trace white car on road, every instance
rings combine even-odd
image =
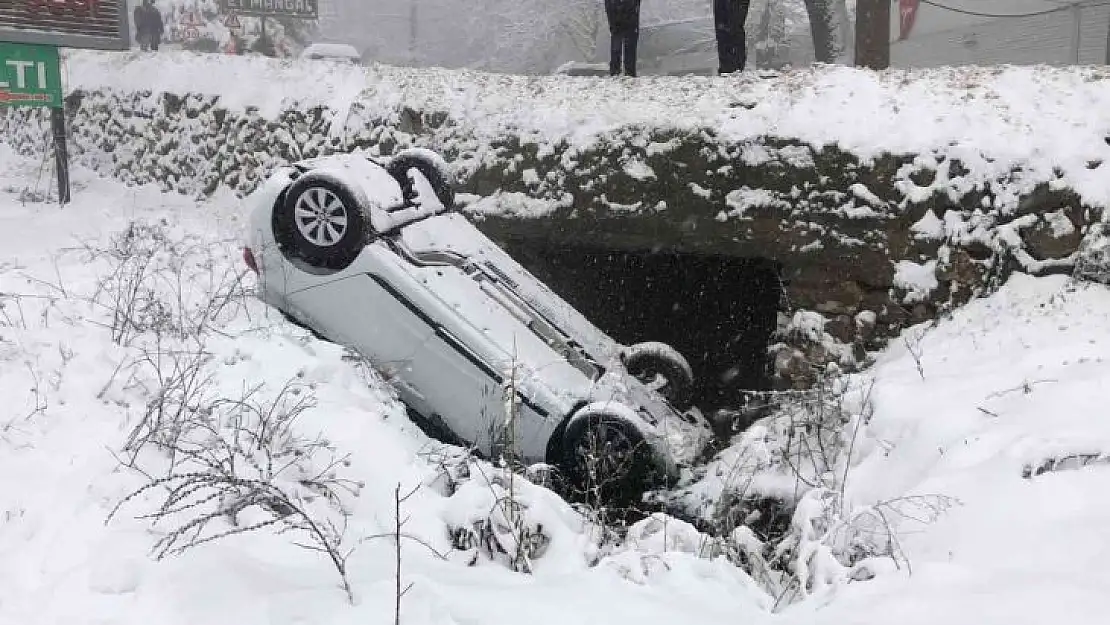
[[[285,315],[327,339],[353,348],[385,374],[411,412],[427,425],[489,457],[504,455],[529,464],[541,463],[555,467],[573,483],[622,491],[672,479],[701,452],[711,435],[707,421],[684,400],[694,375],[680,354],[660,343],[619,345],[538,280],[477,229],[454,206],[453,179],[443,159],[428,150],[404,150],[390,159],[348,154],[310,159],[276,170],[247,200],[252,214],[244,260],[258,275],[258,295]]]
[[[350,44],[336,43],[314,43],[305,48],[301,55],[301,59],[314,60],[324,60],[342,62],[358,65],[362,64],[362,56],[356,48]]]

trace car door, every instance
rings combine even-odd
[[[417,364],[424,345],[434,333],[433,327],[392,294],[391,290],[367,273],[359,273],[297,291],[289,296],[290,304],[308,318],[311,326],[329,339],[357,350],[368,359],[388,378],[396,377],[408,378]]]
[[[433,315],[442,317],[444,312],[433,309],[411,277],[386,271],[377,271],[356,274],[299,291],[290,295],[290,303],[311,320],[311,325],[330,339],[355,348],[390,379],[405,403],[435,423],[445,425],[458,437],[488,453],[492,445],[491,433],[499,421],[502,403],[498,372],[447,330]]]

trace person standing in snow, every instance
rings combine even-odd
[[[615,76],[621,74],[622,60],[625,75],[636,77],[636,54],[639,31],[640,8],[641,0],[606,0],[604,2],[611,38],[610,76]]]
[[[746,43],[745,24],[749,10],[750,0],[713,0],[713,9],[719,61],[719,74],[725,74],[742,71],[746,63]]]
[[[141,50],[148,50],[147,21],[147,9],[145,3],[141,3],[135,7],[133,14],[133,22],[136,33],[136,41],[139,45]]]
[[[136,29],[136,37],[141,49],[157,51],[164,33],[164,23],[161,13],[154,5],[152,0],[143,0],[142,4],[135,9],[134,18]]]
[[[152,51],[158,51],[165,30],[162,15],[156,6],[154,6],[153,0],[144,0],[148,8],[148,25],[150,41],[150,46]]]

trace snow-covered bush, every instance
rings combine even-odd
[[[697,522],[713,537],[703,548],[725,556],[744,569],[781,604],[796,601],[848,580],[869,579],[883,570],[908,566],[897,537],[906,530],[905,522],[928,523],[958,502],[942,495],[916,496],[887,501],[858,503],[850,499],[845,489],[858,458],[856,445],[866,438],[872,412],[870,393],[873,382],[860,375],[848,376],[833,367],[818,373],[816,382],[810,389],[759,394],[751,409],[764,413],[708,465],[700,478],[663,498],[664,505]]]
[[[819,487],[808,490],[796,507],[789,533],[772,548],[771,564],[781,564],[788,575],[780,578],[779,599],[788,603],[819,594],[849,580],[864,581],[890,569],[911,569],[911,563],[900,545],[899,536],[933,522],[960,501],[941,494],[908,496],[867,505],[854,506],[845,499],[843,491]]]
[[[442,516],[455,554],[451,557],[472,566],[482,561],[494,562],[518,572],[532,573],[544,557],[587,564],[599,559],[602,540],[608,533],[587,516],[574,509],[550,490],[535,484],[522,474],[515,473],[506,466],[496,466],[473,456],[468,450],[451,446],[438,446],[425,454],[426,460],[438,469],[428,485],[449,499]]]

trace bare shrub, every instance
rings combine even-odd
[[[199,336],[224,314],[231,313],[246,293],[243,282],[246,270],[235,270],[233,265],[212,251],[220,246],[193,235],[173,236],[163,221],[158,223],[132,222],[127,228],[113,236],[107,249],[86,245],[90,261],[105,261],[108,266],[108,273],[100,278],[89,300],[111,314],[110,329],[114,343],[130,346],[137,337],[146,334],[182,339]]]
[[[299,547],[324,554],[336,570],[345,594],[354,601],[345,566],[352,549],[347,546],[346,527],[349,513],[345,504],[347,496],[358,496],[363,485],[341,477],[339,473],[350,461],[325,439],[300,437],[293,428],[295,421],[315,403],[309,386],[291,380],[269,401],[259,400],[261,386],[253,388],[237,400],[217,399],[182,408],[174,420],[164,419],[158,427],[172,431],[166,436],[155,430],[139,441],[169,454],[172,460],[166,474],[159,477],[144,473],[148,482],[122,499],[109,515],[108,522],[127,504],[136,503],[143,497],[161,494],[161,502],[150,512],[136,517],[172,526],[152,547],[157,559],[226,537],[268,528],[295,535],[291,542]]]
[[[1094,465],[1105,465],[1110,464],[1110,454],[1099,452],[1079,453],[1065,454],[1047,457],[1036,463],[1027,463],[1023,468],[1022,475],[1023,479],[1031,479],[1050,472],[1057,472],[1078,469]]]
[[[911,329],[906,330],[903,334],[902,341],[915,365],[916,371],[921,379],[925,380],[924,368],[922,360],[924,353],[922,342],[926,329]]]
[[[28,329],[27,318],[23,305],[23,300],[28,296],[14,293],[4,293],[0,292],[0,327],[2,327],[25,330]]]
[[[412,583],[403,586],[402,579],[402,544],[404,540],[414,541],[442,559],[447,559],[444,555],[439,553],[424,540],[402,531],[408,519],[402,516],[402,505],[419,490],[419,485],[402,496],[400,484],[394,490],[394,527],[392,533],[369,537],[369,539],[388,536],[393,538],[395,547],[395,586],[394,621],[395,625],[401,625],[401,609],[403,597],[412,589]]]
[[[213,395],[214,376],[207,368],[213,356],[201,347],[180,348],[162,345],[161,340],[156,340],[151,347],[145,348],[127,367],[133,372],[138,371],[153,377],[154,388],[148,390],[149,397],[143,414],[129,433],[123,449],[129,456],[129,464],[133,464],[141,450],[151,445],[170,453],[173,467],[178,439],[196,426],[193,415],[211,410],[216,401]]]

